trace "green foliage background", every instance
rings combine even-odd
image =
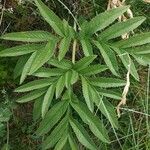
[[[12,113],[9,123],[10,131],[10,141],[11,149],[15,150],[28,149],[40,149],[41,142],[41,138],[37,138],[33,133],[37,127],[37,122],[32,122],[32,103],[21,105],[12,104],[7,106]],[[147,130],[146,119],[145,115],[141,115],[138,113],[133,113],[125,110],[123,117],[119,121],[122,130],[117,133],[122,140],[120,140],[123,150],[132,149],[144,149],[148,150],[150,146],[149,144],[150,142],[149,136],[147,136]],[[15,5],[14,13],[5,12],[4,14],[1,32],[3,32],[9,24],[9,26],[6,32],[22,31],[38,29],[44,29],[47,31],[51,31],[47,23],[43,21],[36,8],[32,3],[27,2],[23,5]],[[107,4],[104,0],[100,1],[96,0],[80,1],[68,1],[70,2],[64,0],[63,2],[73,13],[78,15],[80,20],[89,19],[93,17],[97,13],[103,12],[106,8]],[[133,82],[129,96],[128,108],[133,108],[143,113],[146,106],[145,102],[146,96],[147,72],[147,67],[143,67],[139,66],[139,72],[141,81],[138,83],[134,81]],[[8,58],[1,58],[0,73],[1,71],[0,79],[1,89],[1,93],[2,97],[4,96],[3,92],[4,88],[10,96],[9,97],[9,103],[14,103],[12,99],[18,96],[11,92],[13,91],[19,81],[13,82],[12,72],[15,65],[15,60]],[[145,3],[140,0],[128,0],[127,3],[131,5],[131,9],[133,10],[134,16],[143,15],[147,17],[147,19],[138,30],[137,32],[149,31],[150,23],[150,16],[148,13],[150,9],[150,5]],[[66,9],[56,1],[48,0],[47,5],[59,16],[67,20],[72,23],[72,20]],[[105,149],[115,149],[119,147],[114,133],[110,133],[110,135],[114,140],[109,146],[104,144],[100,145]],[[4,133],[0,140],[1,148],[6,142],[6,126],[4,126],[1,133]],[[6,41],[0,44],[4,45],[12,45],[14,44]],[[123,74],[125,74],[127,70],[124,70],[123,66],[120,66]],[[2,98],[0,103],[5,103],[7,99]],[[76,8],[72,8],[73,4],[77,5]],[[113,101],[114,105],[118,105],[116,101]],[[91,135],[94,141],[94,136]],[[81,145],[80,148],[84,149]],[[106,76],[110,76],[107,73]]]

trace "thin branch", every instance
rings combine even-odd
[[[7,145],[6,150],[10,149],[8,148],[9,142],[9,133],[10,135],[9,130],[9,121],[7,121]]]
[[[75,39],[73,43],[72,56],[72,62],[74,65],[75,61],[75,58],[77,45],[77,40]],[[77,25],[76,27],[76,22],[74,22],[74,29],[76,32]]]
[[[147,90],[146,103],[146,113],[149,114],[149,94],[150,84],[149,86],[150,82],[150,63],[148,69],[147,82]],[[146,122],[148,131],[150,134],[149,120],[148,116],[146,116]]]
[[[150,117],[150,114],[149,114],[142,112],[132,109],[121,107],[119,108],[122,110],[123,110],[135,113],[149,117]]]
[[[4,0],[4,4],[3,4],[1,13],[0,22],[0,26],[1,26],[3,18],[5,8],[6,0]]]

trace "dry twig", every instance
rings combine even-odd
[[[150,0],[143,0],[144,2],[149,3],[150,3]]]
[[[120,116],[120,108],[121,106],[126,104],[127,97],[126,99],[129,90],[130,84],[130,75],[131,65],[131,61],[129,57],[128,73],[127,71],[126,80],[126,84],[123,91],[122,95],[122,99],[121,100],[117,106],[117,112],[119,118]]]
[[[2,6],[1,10],[0,23],[0,27],[2,23],[2,22],[5,9],[6,0],[4,0],[4,4]]]
[[[130,58],[129,56],[129,60],[128,71],[126,77],[126,84],[123,91],[122,96],[122,98],[117,107],[117,112],[119,118],[120,116],[120,108],[121,106],[126,104],[127,97],[126,99],[129,90],[130,84],[130,78],[131,62]],[[114,8],[115,8],[125,5],[125,0],[109,0],[107,10]],[[132,9],[128,9],[126,13],[120,16],[119,16],[118,20],[119,22],[124,21],[125,21],[129,18],[133,18],[133,14],[131,10]],[[127,34],[122,35],[122,39],[126,39],[129,38],[130,33],[125,33]]]

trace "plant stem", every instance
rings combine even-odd
[[[77,40],[75,39],[73,43],[73,47],[72,56],[72,62],[74,65],[75,61],[75,57],[76,51]]]
[[[8,150],[9,140],[9,121],[7,121],[7,141],[6,146],[7,144],[6,150]]]
[[[150,78],[150,63],[148,69],[147,82],[147,91],[146,104],[146,113],[149,114],[149,90],[150,86],[149,88]],[[149,120],[148,116],[146,116],[146,121],[148,133],[150,133]]]
[[[5,8],[6,0],[4,0],[4,3],[1,10],[0,25],[1,26],[3,18]]]
[[[75,38],[73,44],[72,57],[72,62],[74,65],[75,61],[76,50],[77,44],[77,40]],[[76,32],[77,25],[76,27],[76,22],[74,22],[74,28]]]

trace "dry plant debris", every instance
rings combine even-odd
[[[121,106],[126,104],[127,98],[126,99],[130,86],[130,75],[131,65],[131,61],[129,57],[128,73],[127,71],[126,80],[126,84],[123,91],[122,95],[122,99],[121,100],[117,106],[117,111],[118,117],[122,116],[120,114],[120,108]]]
[[[150,3],[150,0],[143,0],[144,2],[149,3]]]
[[[129,57],[128,73],[127,71],[126,80],[126,84],[123,91],[122,95],[122,99],[121,100],[117,106],[117,112],[119,118],[121,116],[120,112],[120,108],[121,106],[126,104],[127,98],[126,99],[130,86],[130,78],[131,62]],[[125,5],[125,0],[109,0],[107,8],[107,10],[114,8],[115,8]],[[127,14],[124,14],[118,18],[118,20],[119,22],[124,21],[125,21],[129,18],[133,18],[133,14],[131,10],[132,9],[128,9],[126,13]],[[128,36],[131,34],[127,33],[123,35],[122,34],[122,39],[126,39],[130,37]]]

